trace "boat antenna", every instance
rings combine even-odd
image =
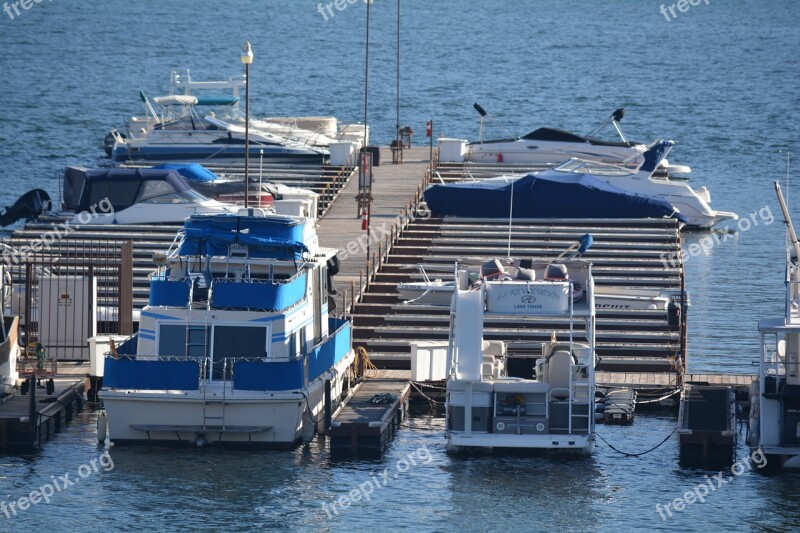
[[[479,142],[482,142],[483,136],[483,132],[484,118],[489,117],[494,123],[497,126],[507,133],[511,137],[515,137],[512,133],[501,124],[478,103],[474,103],[473,108],[479,113],[481,117],[479,138]]]
[[[618,108],[607,118],[596,127],[596,128],[585,136],[591,138],[596,135],[610,123],[612,124],[623,142],[628,143],[628,142],[621,130],[619,124],[624,116],[624,108]]]
[[[779,153],[785,153],[787,158],[786,171],[786,186],[787,190],[786,195],[786,202],[788,207],[790,192],[790,184],[789,180],[790,176],[790,159],[792,152],[785,150],[780,150]]]
[[[800,261],[800,245],[791,220],[787,204],[783,196],[779,182],[775,181],[774,183],[778,199],[787,228],[787,233],[790,241],[796,256]]]
[[[511,239],[512,231],[513,209],[514,188],[514,184],[515,180],[511,182],[511,195],[509,215],[508,241],[507,250],[507,256],[510,260],[511,257]]]

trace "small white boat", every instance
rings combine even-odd
[[[800,254],[800,246],[779,186],[776,181],[775,186],[787,226],[788,240],[786,255],[785,294],[785,312],[784,317],[760,320],[758,324],[761,347],[760,351],[758,376],[750,388],[750,412],[748,442],[753,454],[761,453],[766,461],[765,467],[771,471],[800,468],[800,357],[800,269],[796,259]]]
[[[644,161],[642,154],[646,148],[644,144],[627,140],[618,125],[624,115],[624,109],[618,109],[589,135],[583,136],[555,128],[542,127],[522,137],[483,141],[483,119],[488,116],[493,119],[480,105],[474,104],[475,109],[481,114],[481,137],[479,141],[468,144],[465,160],[470,162],[542,165],[556,165],[575,157],[614,164],[626,164],[636,169]],[[607,124],[612,124],[620,137],[620,141],[604,141],[595,137]]]
[[[617,310],[621,311],[644,310],[658,310],[667,312],[671,303],[681,300],[679,291],[656,289],[645,287],[617,287],[595,286],[595,310]],[[425,280],[399,283],[396,289],[400,299],[405,304],[440,306],[451,306],[455,283],[452,281],[445,281],[441,279],[430,279],[423,266],[417,266]],[[514,265],[519,266],[521,260],[497,259],[499,264],[505,264],[510,273],[514,271]]]
[[[482,273],[456,265],[457,284],[452,303],[447,368],[446,436],[448,451],[487,448],[545,449],[591,453],[595,438],[595,334],[594,286],[590,263],[582,260],[570,260],[557,263],[533,262],[513,270],[499,269],[495,261],[484,264]],[[530,359],[530,365],[515,365],[515,368],[525,367],[524,375],[511,369],[507,362],[505,342],[483,339],[483,319],[490,316],[512,317],[524,321],[526,317],[559,317],[570,321],[570,335],[567,341],[552,340],[526,354],[514,354]],[[573,334],[574,322],[582,322],[581,342]],[[483,281],[477,285],[469,282],[477,276]]]
[[[105,358],[104,380],[100,395],[107,413],[109,438],[115,443],[172,443],[247,446],[289,446],[303,437],[309,439],[324,421],[325,404],[336,410],[343,396],[350,365],[354,360],[350,322],[329,316],[330,277],[337,271],[336,249],[319,248],[313,219],[299,216],[279,216],[253,210],[235,215],[200,215],[187,219],[177,251],[164,260],[151,280],[150,302],[141,312],[138,333],[119,346],[115,353]]]

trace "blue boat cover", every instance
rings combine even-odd
[[[309,251],[302,241],[303,237],[304,223],[290,217],[274,216],[265,217],[241,216],[231,214],[195,215],[186,220],[182,231],[184,237],[178,253],[183,256],[227,256],[230,244],[239,244],[248,246],[250,257],[282,259],[286,260],[299,259],[303,253]]]
[[[676,211],[670,203],[654,197],[632,194],[588,174],[574,174],[550,170],[534,174],[530,174],[509,183],[504,180],[487,180],[430,186],[424,193],[424,198],[433,215],[484,218],[509,218],[512,196],[513,200],[513,218],[652,218],[673,217],[685,223],[687,218]]]
[[[192,163],[190,164],[161,164],[152,168],[157,169],[164,169],[175,170],[183,177],[190,181],[199,182],[212,182],[218,180],[218,176],[214,173],[198,163]]]

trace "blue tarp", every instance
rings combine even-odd
[[[194,182],[213,182],[219,179],[217,175],[200,164],[194,163],[189,164],[163,164],[152,167],[155,169],[162,169],[175,170],[182,176],[188,180]]]
[[[302,359],[292,360],[293,361],[277,362],[255,361],[238,361],[234,363],[233,372],[233,385],[236,390],[271,391],[280,391],[302,389],[304,385],[304,368]]]
[[[670,203],[654,197],[632,194],[590,175],[552,171],[530,174],[509,183],[504,180],[488,180],[437,185],[433,185],[424,192],[424,198],[433,215],[485,218],[509,218],[513,185],[513,218],[651,218],[674,217],[685,223],[686,217],[676,211]]]
[[[310,352],[308,356],[309,378],[310,381],[315,379],[328,370],[341,360],[349,353],[352,348],[351,333],[352,329],[349,321],[335,318],[329,318],[329,331],[333,332],[326,342],[320,345]]]
[[[277,216],[263,217],[239,216],[224,214],[218,215],[194,215],[187,220],[182,231],[185,236],[178,252],[183,256],[205,255],[210,256],[227,256],[230,244],[248,245],[250,257],[288,259],[299,258],[302,253],[307,251],[307,247],[302,243],[304,224],[294,218]]]

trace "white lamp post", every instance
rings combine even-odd
[[[245,67],[246,89],[245,98],[245,112],[246,116],[245,137],[245,202],[244,204],[247,209],[249,205],[249,67],[253,60],[253,52],[249,41],[245,41],[242,51],[241,60]]]

